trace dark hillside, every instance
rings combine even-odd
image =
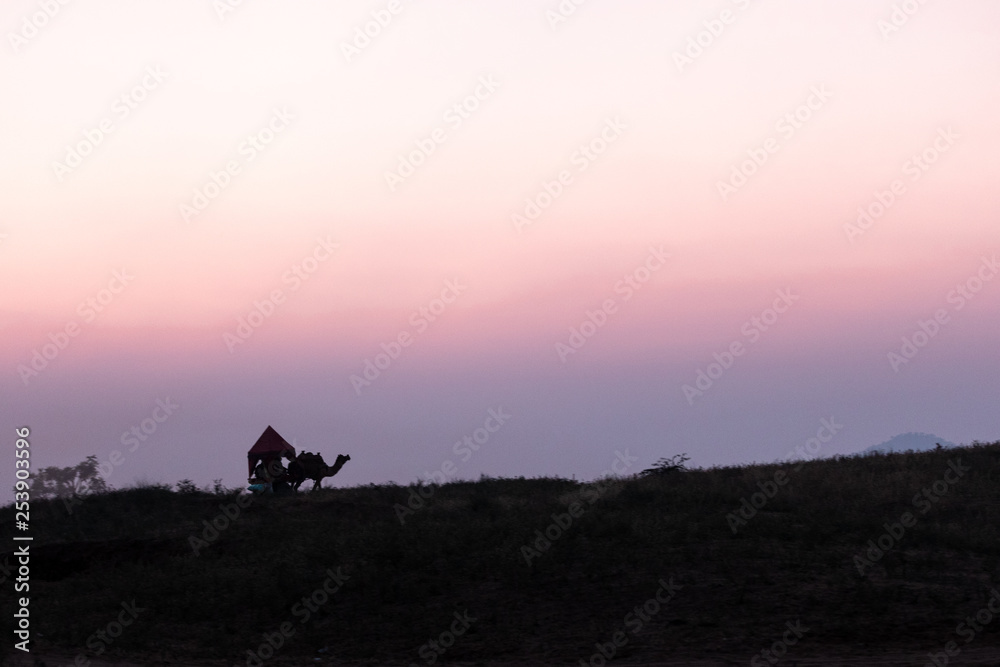
[[[216,659],[243,665],[268,637],[280,645],[272,664],[295,658],[332,662],[372,660],[410,664],[496,660],[589,663],[599,644],[624,664],[687,655],[742,656],[743,665],[785,637],[788,660],[843,650],[942,651],[949,640],[974,649],[1000,646],[1000,618],[963,633],[958,624],[986,606],[1000,576],[1000,442],[964,448],[703,470],[585,484],[563,479],[488,479],[423,488],[422,508],[415,487],[374,486],[327,490],[290,497],[257,497],[241,508],[236,496],[139,488],[86,497],[68,513],[62,501],[33,501],[31,607],[36,649],[57,648],[80,653]],[[124,614],[131,622],[106,643],[95,635]],[[12,596],[4,595],[0,612],[9,619],[14,610]],[[6,531],[13,522],[11,506],[1,510]],[[881,539],[884,555],[869,549]]]

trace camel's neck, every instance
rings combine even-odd
[[[325,477],[327,477],[336,475],[346,462],[344,461],[337,461],[334,465],[328,466],[326,472]]]

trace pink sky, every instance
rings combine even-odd
[[[906,431],[928,431],[957,442],[999,437],[995,404],[1000,290],[991,261],[1000,251],[1000,200],[994,192],[1000,152],[1000,7],[987,0],[926,4],[902,22],[893,1],[586,3],[553,27],[558,2],[514,2],[488,7],[454,1],[408,2],[349,60],[342,46],[389,4],[249,1],[220,17],[208,0],[124,7],[110,1],[64,5],[49,19],[36,2],[4,4],[0,121],[0,257],[3,388],[11,424],[33,429],[36,466],[73,464],[93,453],[104,461],[165,396],[181,405],[109,478],[109,483],[242,480],[243,454],[268,423],[306,449],[353,456],[337,483],[413,482],[449,459],[453,442],[481,425],[488,409],[502,406],[513,416],[458,474],[598,476],[627,447],[646,467],[660,457],[687,451],[698,466],[777,459],[813,435],[821,419],[833,415],[845,426],[823,453],[852,452]],[[746,349],[703,394],[689,402],[683,389],[736,341]],[[942,308],[948,318],[905,365],[893,367],[888,357]],[[412,341],[368,386],[350,380],[402,333]],[[559,355],[572,333],[610,299],[613,307],[582,348]],[[238,344],[238,320],[277,292],[272,314]],[[749,323],[772,306],[780,289],[799,296],[766,330]],[[892,203],[866,230],[846,230],[863,208],[886,204]],[[386,175],[421,145],[420,164],[388,185]],[[752,158],[745,183],[721,196],[719,184]],[[50,342],[48,365],[36,375],[24,371]],[[435,303],[451,280],[463,287],[449,303]],[[648,278],[626,301],[625,275]],[[670,257],[645,274],[650,247]],[[64,168],[70,146],[87,153],[75,168]],[[216,196],[195,216],[196,191]],[[546,206],[532,221],[528,199]]]

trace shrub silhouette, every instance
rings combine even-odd
[[[659,475],[663,475],[675,472],[683,472],[688,470],[684,463],[691,458],[685,453],[676,455],[672,457],[659,459],[653,466],[644,470],[639,473],[640,476]]]
[[[67,467],[59,467],[53,466],[39,469],[31,475],[31,480],[29,488],[31,499],[45,499],[79,497],[92,493],[106,493],[110,488],[99,473],[96,455],[91,455],[75,466]]]

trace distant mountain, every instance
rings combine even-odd
[[[955,447],[956,444],[931,434],[911,432],[895,436],[879,445],[875,445],[864,450],[860,453],[880,452],[882,453],[906,451],[911,449],[915,451],[925,451],[935,449],[938,442],[944,447]]]

